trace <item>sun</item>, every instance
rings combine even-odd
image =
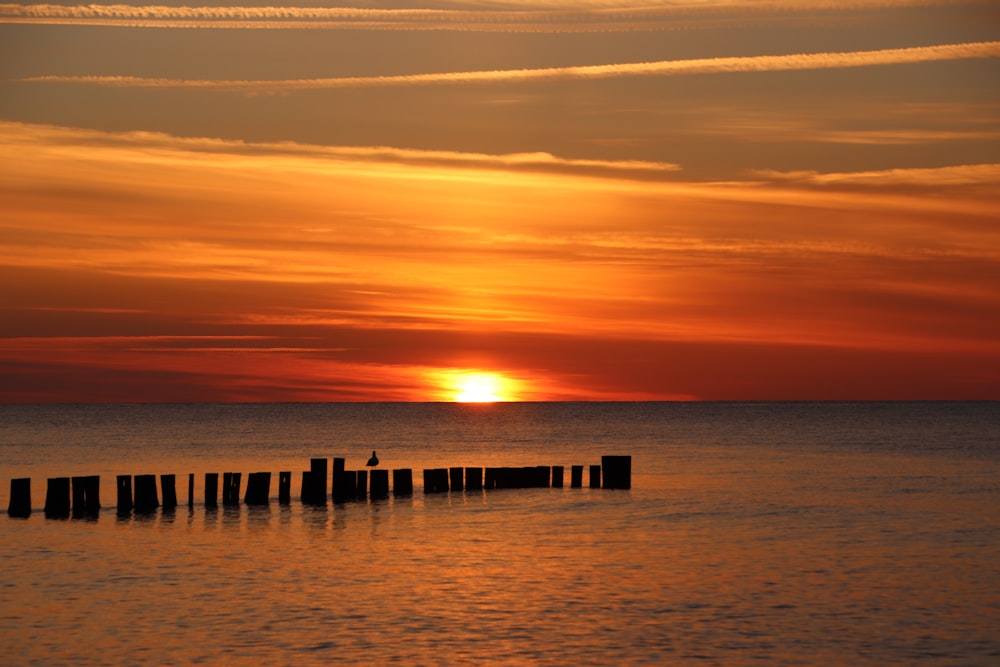
[[[518,401],[523,383],[503,373],[489,370],[452,368],[433,371],[428,374],[428,379],[435,388],[434,393],[438,400],[465,403],[488,403]]]
[[[499,375],[491,373],[473,373],[460,376],[456,379],[455,387],[456,391],[454,401],[459,402],[469,402],[484,403],[504,400],[501,396],[502,379]]]

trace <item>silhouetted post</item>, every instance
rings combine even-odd
[[[228,496],[228,503],[226,503],[224,498],[224,504],[237,505],[240,503],[240,493],[242,476],[242,472],[233,472],[230,476],[230,484]]]
[[[336,501],[341,502],[356,498],[358,494],[357,489],[358,478],[357,471],[351,470],[345,470],[341,472],[337,482],[338,486]]]
[[[154,510],[160,506],[157,490],[155,475],[149,474],[144,475],[136,475],[134,480],[135,484],[134,498],[134,508],[136,512],[149,512]]]
[[[248,482],[244,499],[245,504],[250,505],[265,505],[269,503],[269,495],[271,472],[257,472],[248,474]]]
[[[430,493],[448,492],[448,469],[426,469],[423,471],[424,485],[424,490],[425,494]]]
[[[300,499],[303,504],[315,504],[310,496],[312,490],[311,471],[303,471],[301,479],[301,488]]]
[[[313,491],[311,495],[312,502],[316,504],[326,504],[327,500],[327,480],[328,462],[326,458],[312,458],[310,463],[311,477],[311,482],[313,487]]]
[[[188,506],[189,508],[193,507],[194,503],[194,473],[189,473],[188,480]]]
[[[485,470],[485,475],[484,488],[488,490],[495,489],[497,484],[498,468],[487,467]]]
[[[393,471],[393,496],[399,496],[412,495],[413,490],[412,473],[412,469],[397,469]]]
[[[70,514],[70,478],[66,477],[52,478],[47,479],[47,491],[44,511],[47,517],[60,518],[64,518]]]
[[[389,481],[388,470],[384,469],[374,469],[371,471],[370,488],[370,498],[375,499],[388,497],[389,493]]]
[[[118,475],[116,483],[117,487],[117,512],[120,514],[130,514],[133,508],[132,483],[132,477],[129,475]]]
[[[232,504],[230,496],[232,485],[232,472],[223,472],[222,495],[222,503],[224,506]]]
[[[601,484],[601,465],[590,465],[590,488],[600,488]]]
[[[218,473],[206,473],[205,478],[205,504],[206,508],[215,508],[218,504],[218,485],[219,477]]]
[[[30,516],[32,510],[31,503],[30,478],[17,478],[11,480],[10,497],[8,508],[8,516],[15,517],[21,518]]]
[[[571,488],[582,488],[583,467],[582,465],[575,465],[571,467]]]
[[[603,488],[608,489],[630,489],[631,485],[631,456],[612,456],[606,455],[602,457],[603,481]]]
[[[452,467],[449,469],[450,481],[450,487],[452,491],[462,491],[464,488],[463,468],[459,467]]]
[[[72,504],[72,514],[75,519],[84,516],[86,500],[85,478],[81,476],[75,476],[71,478]]]
[[[161,474],[160,479],[162,498],[162,505],[165,510],[174,509],[177,505],[177,501],[175,481],[175,474]]]
[[[467,490],[474,491],[482,490],[483,486],[483,469],[480,467],[465,467],[465,485]]]
[[[289,504],[291,496],[291,471],[279,472],[279,504]]]
[[[550,466],[536,466],[534,476],[535,486],[542,488],[550,488],[551,470]]]
[[[564,470],[563,466],[552,466],[551,473],[551,486],[554,488],[563,488]]]
[[[356,497],[360,499],[365,498],[368,494],[368,470],[358,470],[356,474]]]
[[[345,471],[345,459],[341,457],[334,457],[333,459],[331,481],[331,496],[335,498],[343,496],[337,492],[337,487],[338,481]]]

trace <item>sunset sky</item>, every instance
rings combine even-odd
[[[348,1],[349,6],[301,2],[295,7],[142,5],[0,4],[0,402],[142,401],[1000,399],[1000,2],[916,0],[720,1],[510,0]]]

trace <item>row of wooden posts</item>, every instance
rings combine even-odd
[[[424,494],[495,489],[563,487],[564,466],[533,466],[529,467],[460,467],[427,469],[423,471]],[[334,458],[332,475],[328,476],[328,458],[312,458],[309,471],[302,471],[301,501],[305,504],[324,505],[331,498],[336,502],[371,498],[380,499],[390,496],[389,469],[346,470],[344,458]],[[170,509],[177,506],[176,479],[174,474],[160,475],[159,494],[155,475],[117,475],[117,509],[120,514],[151,512],[160,507]],[[47,478],[45,516],[60,517],[94,515],[101,509],[99,476]],[[631,488],[631,456],[602,456],[602,464],[589,466],[591,488],[626,489]],[[8,514],[13,517],[28,517],[32,512],[30,478],[12,479]],[[249,505],[267,505],[270,499],[271,472],[255,472],[248,475],[243,503]],[[222,474],[221,497],[223,506],[239,505],[242,482],[242,473],[226,472]],[[392,495],[407,496],[413,493],[412,469],[394,469],[392,473]],[[205,507],[217,507],[219,498],[219,473],[205,473]],[[291,500],[291,472],[279,472],[278,477],[278,502],[287,505]],[[571,466],[570,487],[582,487],[584,466]],[[188,505],[193,507],[195,474],[188,474]]]

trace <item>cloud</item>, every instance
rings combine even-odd
[[[1000,185],[1000,164],[976,164],[951,166],[936,168],[912,168],[839,173],[821,173],[814,171],[802,171],[784,172],[768,170],[760,170],[753,173],[757,176],[772,180],[824,186],[835,185],[912,186],[916,187],[931,186]]]
[[[727,73],[745,73],[866,67],[966,59],[1000,57],[1000,41],[992,41],[864,51],[809,53],[712,58],[528,69],[444,72],[401,75],[320,78],[281,80],[219,80],[152,78],[128,76],[66,76],[52,75],[22,78],[21,82],[89,84],[112,87],[198,89],[256,93],[279,93],[308,90],[438,84],[493,83],[602,79],[632,76],[664,76]]]
[[[465,30],[537,32],[617,31],[732,27],[752,23],[787,23],[792,20],[812,17],[833,11],[853,13],[939,5],[983,5],[979,0],[960,2],[941,0],[821,0],[805,3],[788,0],[773,2],[735,1],[727,0],[662,4],[641,2],[627,8],[612,0],[552,0],[540,3],[528,0],[453,2],[443,0],[437,8],[287,7],[125,5],[121,4],[60,5],[48,4],[0,4],[0,23],[75,24],[130,27],[257,29]]]

